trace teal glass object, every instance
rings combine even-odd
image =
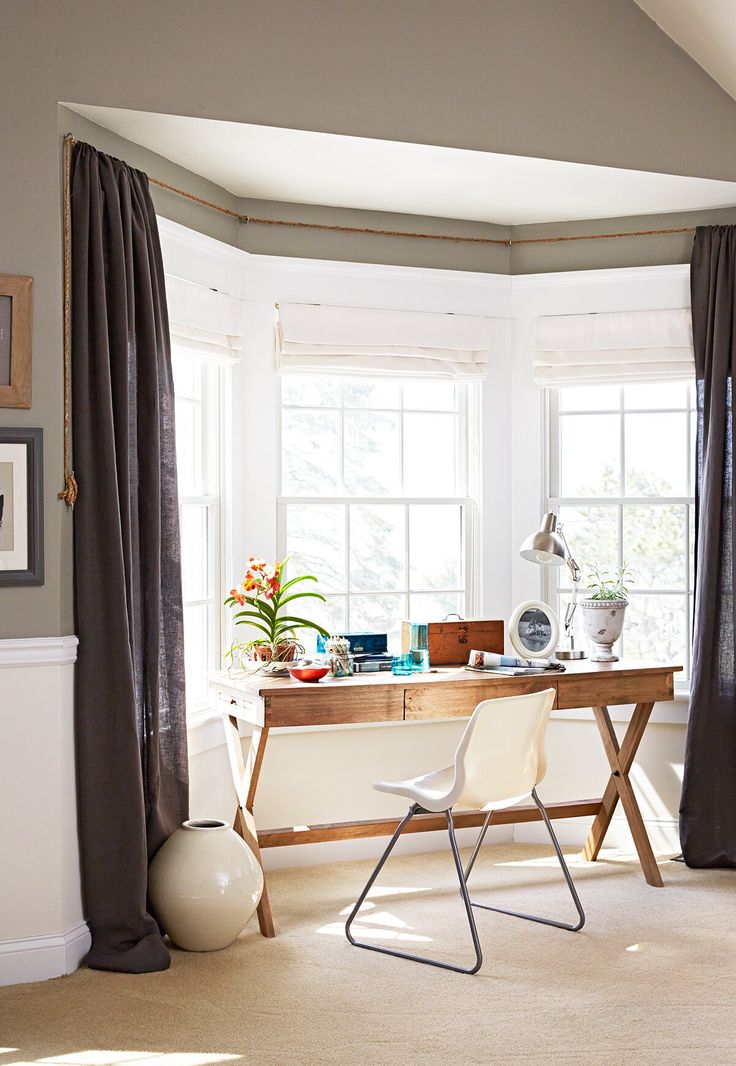
[[[407,676],[413,674],[413,667],[411,653],[406,653],[401,655],[393,656],[391,670],[392,674],[399,676]]]
[[[428,644],[428,623],[411,623],[410,652],[413,672],[427,672],[430,667]]]

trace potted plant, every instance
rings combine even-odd
[[[266,664],[272,669],[277,665],[292,661],[305,650],[296,638],[297,629],[312,630],[328,638],[329,632],[318,624],[294,613],[294,603],[310,597],[325,602],[325,597],[318,591],[302,589],[301,582],[318,582],[313,575],[302,575],[283,581],[284,571],[288,559],[268,563],[264,560],[250,556],[244,579],[230,593],[224,604],[237,608],[234,615],[235,625],[246,625],[257,631],[259,635],[249,640],[233,642],[226,657],[243,665],[245,658],[251,662]]]
[[[628,599],[628,585],[634,583],[632,574],[625,562],[620,568],[612,572],[601,571],[595,566],[589,575],[588,594],[580,604],[583,617],[584,631],[594,646],[594,653],[591,657],[592,662],[616,662],[619,658],[612,652],[612,646],[621,635]]]

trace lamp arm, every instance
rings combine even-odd
[[[557,531],[563,542],[566,554],[566,563],[570,572],[573,584],[573,594],[571,599],[567,606],[564,621],[564,627],[566,636],[570,636],[572,632],[572,625],[574,616],[576,611],[579,585],[582,578],[582,571],[571,553],[562,525],[560,525]]]

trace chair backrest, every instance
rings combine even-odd
[[[546,770],[544,743],[545,732],[556,693],[554,688],[526,695],[486,700],[479,703],[469,721],[455,755],[455,781],[453,789],[454,805],[468,809],[492,808],[510,806],[528,797],[533,789],[544,777]]]

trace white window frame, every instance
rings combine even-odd
[[[691,512],[694,508],[695,466],[693,460],[692,418],[687,418],[686,444],[688,460],[687,485],[690,494],[686,496],[635,497],[631,496],[603,497],[567,497],[560,494],[559,478],[560,462],[560,424],[559,391],[555,388],[545,389],[544,417],[545,425],[544,441],[546,445],[544,455],[545,512],[552,511],[558,513],[561,507],[587,506],[616,507],[618,522],[618,566],[623,565],[623,508],[627,505],[669,506],[682,505],[685,510],[685,535],[684,586],[679,590],[651,588],[631,590],[630,596],[661,595],[686,599],[685,660],[685,676],[674,675],[677,695],[686,696],[689,692],[689,679],[691,675],[693,603],[691,520]],[[574,417],[578,414],[618,415],[620,421],[619,444],[619,470],[625,470],[625,417],[627,413],[648,414],[683,413],[684,408],[626,408],[624,400],[624,385],[620,385],[619,410],[587,410],[579,412],[565,412],[564,417]],[[548,602],[559,606],[558,591],[568,587],[559,578],[568,572],[563,568],[543,567],[544,596]],[[696,408],[690,404],[686,411],[693,412]],[[575,556],[575,544],[571,543],[571,553]],[[576,630],[581,626],[579,616],[576,620]],[[625,629],[622,638],[625,655]]]
[[[282,374],[278,373],[277,387],[277,445],[278,467],[277,534],[278,558],[284,558],[287,548],[287,510],[290,505],[341,505],[345,508],[358,505],[403,505],[405,509],[406,532],[405,539],[405,582],[403,588],[358,593],[350,591],[350,566],[349,521],[346,520],[345,561],[345,591],[337,593],[328,593],[328,598],[344,598],[346,606],[346,631],[350,631],[350,598],[384,595],[404,595],[409,609],[411,594],[430,593],[435,590],[410,589],[409,546],[408,526],[410,505],[456,505],[462,509],[463,535],[463,587],[437,591],[464,595],[464,617],[473,618],[480,609],[480,562],[478,555],[481,540],[479,509],[481,474],[481,387],[479,382],[454,382],[459,387],[457,412],[448,412],[456,414],[456,483],[465,489],[464,495],[429,497],[401,496],[288,496],[280,494],[282,483],[282,414],[285,406],[295,410],[318,410],[307,406],[284,405],[282,398]],[[437,410],[407,409],[402,408],[347,408],[347,410],[364,410],[377,414],[400,414],[400,456],[403,483],[403,414],[443,414]],[[341,403],[339,408],[327,407],[323,409],[340,411],[339,447],[341,482],[342,474],[345,406]],[[365,376],[357,373],[348,377],[361,378]]]
[[[230,450],[227,445],[229,438],[229,406],[227,399],[231,393],[231,369],[229,365],[214,361],[209,353],[200,355],[191,349],[180,349],[172,342],[172,361],[179,355],[198,360],[201,370],[208,366],[213,372],[211,376],[202,374],[201,427],[202,453],[199,459],[211,469],[213,492],[206,495],[179,495],[178,507],[181,535],[183,507],[190,504],[207,509],[208,551],[208,587],[210,594],[205,597],[183,599],[183,608],[202,605],[208,609],[208,647],[207,666],[208,672],[221,669],[223,649],[227,640],[227,618],[223,600],[227,579],[229,500],[228,495]],[[187,719],[190,726],[210,716],[215,704],[215,694],[208,689],[205,695],[191,700],[187,694]],[[180,402],[187,402],[187,397],[175,397]]]

